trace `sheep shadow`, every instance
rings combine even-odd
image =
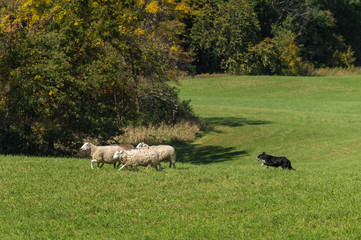
[[[234,160],[234,159],[243,155],[247,155],[247,151],[239,151],[232,147],[209,146],[205,146],[198,144],[180,144],[176,146],[177,162],[197,164],[208,164]]]

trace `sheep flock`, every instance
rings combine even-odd
[[[98,144],[97,146],[89,142],[85,142],[80,149],[80,150],[91,157],[91,168],[94,169],[93,163],[97,163],[99,168],[103,167],[104,163],[110,164],[114,164],[114,168],[119,168],[119,170],[129,167],[133,167],[136,172],[138,166],[148,167],[152,165],[158,172],[158,169],[162,171],[161,162],[169,162],[169,167],[175,168],[176,157],[175,150],[172,146],[168,145],[161,145],[149,146],[143,142],[138,144],[136,148],[129,144],[123,145],[107,145],[103,143]],[[123,165],[120,169],[119,166],[122,164]]]

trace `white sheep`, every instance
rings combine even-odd
[[[86,146],[79,149],[81,150],[80,156],[90,156],[91,158],[91,150],[89,146],[87,148]],[[98,145],[96,145],[97,147],[102,146],[108,146],[111,144],[108,144],[104,141],[100,142],[99,141]],[[103,162],[100,166],[100,164],[98,161],[97,166],[98,168],[102,168],[104,164]],[[124,147],[124,145],[115,145],[118,146],[119,146],[127,150],[129,150],[127,149],[130,147],[126,146],[127,148]],[[114,163],[114,168],[118,168],[120,166],[116,166],[116,163]],[[111,145],[111,146],[115,146],[114,145],[115,144]],[[134,147],[133,148],[134,150]]]
[[[168,162],[170,163],[169,166],[171,169],[172,165],[175,170],[176,155],[175,150],[172,146],[168,145],[156,145],[150,146],[146,144],[143,141],[136,146],[136,149],[152,149],[156,150],[159,154],[159,161],[162,162]]]
[[[161,165],[159,161],[159,156],[158,152],[152,149],[137,149],[135,150],[127,150],[129,151],[124,150],[116,151],[113,157],[114,161],[118,161],[124,165],[118,170],[120,170],[124,168],[125,167],[132,166],[136,169],[134,170],[137,171],[137,166],[146,166],[150,165],[154,167],[158,171],[157,165],[158,166],[159,164],[159,169],[161,172],[162,168]]]
[[[96,146],[93,144],[85,142],[83,145],[80,149],[85,152],[89,152],[90,149],[90,154],[92,159],[91,162],[91,167],[93,170],[93,162],[100,163],[105,164],[103,163],[107,163],[111,164],[117,162],[113,157],[116,151],[123,150],[125,149],[121,147],[116,145],[106,146]]]
[[[125,150],[135,149],[134,148],[134,146],[130,144],[108,144],[107,141],[103,141],[99,142],[97,146],[118,146],[124,149]],[[98,162],[97,164],[98,168],[102,168],[104,164],[103,162],[101,166],[99,166],[100,163]],[[114,163],[114,168],[119,168],[120,164],[119,162],[117,166],[116,167],[116,163]]]

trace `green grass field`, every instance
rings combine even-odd
[[[181,144],[176,147],[178,161],[176,171],[163,164],[164,171],[140,169],[138,173],[129,171],[119,172],[107,165],[100,169],[90,170],[90,159],[56,158],[42,158],[18,156],[0,156],[0,239],[361,239],[361,76],[323,77],[225,77],[182,80],[181,98],[191,99],[195,112],[209,124],[209,130],[192,144]],[[256,156],[264,151],[275,156],[287,156],[297,171],[260,167],[261,163],[256,161]]]

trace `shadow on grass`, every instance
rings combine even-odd
[[[206,164],[215,163],[234,160],[235,159],[248,154],[248,152],[243,150],[238,150],[234,147],[210,146],[206,146],[198,144],[184,143],[179,143],[175,145],[177,152],[177,161],[180,162],[198,164]],[[214,118],[205,118],[203,119],[207,125],[207,128],[204,134],[211,132],[215,132],[222,133],[218,130],[215,130],[215,126],[221,126],[238,127],[248,125],[260,125],[271,124],[271,121],[252,120],[248,120],[243,118],[237,118],[231,117],[225,118],[218,117]]]
[[[207,126],[207,131],[205,132],[212,132],[210,131],[219,132],[219,131],[214,130],[214,126],[220,125],[223,126],[234,127],[238,127],[248,125],[262,125],[269,124],[273,123],[269,121],[255,120],[250,120],[242,118],[229,117],[223,118],[218,117],[214,118],[205,118],[203,119],[205,122]]]
[[[189,163],[198,164],[206,164],[222,162],[226,161],[230,161],[237,157],[248,154],[246,151],[238,151],[232,147],[208,146],[204,146],[197,144],[180,144],[176,146],[177,152],[177,162]]]

